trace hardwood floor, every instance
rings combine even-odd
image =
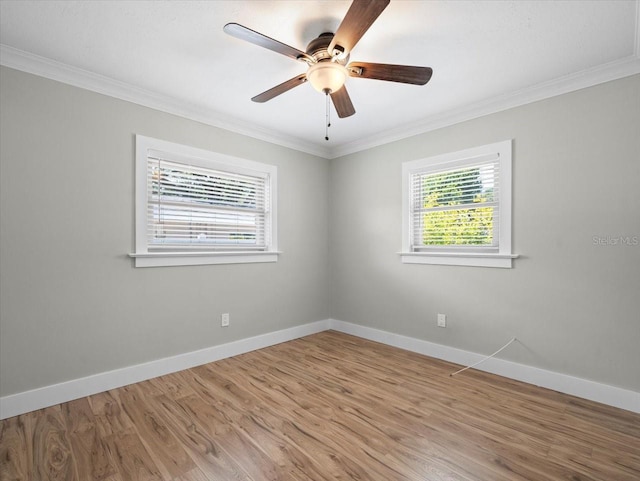
[[[480,480],[588,480],[619,481],[640,479],[640,415],[477,371],[468,371],[453,378],[449,376],[458,366],[376,343],[330,331],[5,420],[0,423],[0,480],[33,480],[123,481],[134,480],[203,481],[269,480],[298,481],[349,480],[375,481]]]

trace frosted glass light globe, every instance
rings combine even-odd
[[[338,91],[345,83],[348,73],[347,69],[344,66],[334,62],[328,61],[323,61],[312,65],[308,70],[306,75],[313,88],[319,92],[326,93],[326,89],[331,93]]]

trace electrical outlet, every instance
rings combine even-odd
[[[230,323],[230,314],[228,313],[223,313],[221,316],[221,326],[224,327],[228,327]]]
[[[437,316],[437,326],[439,327],[446,328],[446,316],[447,315],[438,313]]]

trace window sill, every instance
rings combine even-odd
[[[512,268],[512,260],[518,258],[520,255],[492,253],[456,253],[448,252],[444,253],[431,252],[427,253],[423,252],[400,252],[401,259],[402,263],[415,264],[449,265],[482,267],[507,268]]]
[[[167,252],[128,253],[128,257],[134,258],[135,267],[187,266],[196,265],[231,264],[248,263],[254,263],[277,262],[278,256],[281,252],[277,251],[256,252],[246,251],[240,252],[180,252],[182,253]]]

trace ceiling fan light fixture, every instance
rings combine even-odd
[[[324,93],[328,92],[333,93],[341,89],[347,79],[348,73],[347,69],[342,65],[335,62],[327,61],[316,63],[309,68],[306,75],[313,88],[319,92]]]

